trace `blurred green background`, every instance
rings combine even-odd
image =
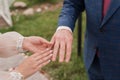
[[[12,16],[14,24],[15,25],[10,28],[6,29],[0,29],[0,32],[5,33],[3,32],[12,31],[16,31],[20,33],[25,36],[32,36],[32,35],[44,37],[46,39],[50,41],[51,38],[56,30],[57,27],[58,17],[61,10],[61,7],[59,7],[59,8],[53,11],[47,11],[43,13],[35,13],[34,15],[30,16],[24,16],[19,14],[16,16]],[[53,79],[54,80],[87,80],[87,78],[84,66],[82,54],[81,57],[78,57],[77,54],[77,25],[74,32],[74,39],[72,53],[72,57],[70,62],[68,63],[64,63],[52,62],[44,68],[43,68]],[[30,7],[36,5],[40,5],[45,3],[49,3],[53,5],[57,4],[58,3],[63,1],[61,0],[16,0],[19,1],[24,1]],[[83,21],[82,28],[83,26],[82,35],[82,49],[83,47],[84,40],[85,24],[85,14],[83,14]],[[19,20],[17,20],[17,19],[19,15]]]

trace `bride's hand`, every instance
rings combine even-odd
[[[25,37],[23,41],[23,49],[27,50],[34,53],[43,51],[47,48],[51,48],[52,46],[52,44],[46,40],[40,37],[32,36],[30,37]]]
[[[16,71],[21,73],[24,77],[25,78],[29,77],[30,76],[36,72],[41,68],[49,63],[51,59],[52,55],[52,50],[46,50],[43,52],[34,54],[24,60],[15,70]]]

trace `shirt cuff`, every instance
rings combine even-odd
[[[64,29],[70,31],[72,34],[72,32],[71,28],[70,28],[66,26],[59,26],[56,31]]]

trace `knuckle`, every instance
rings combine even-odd
[[[64,38],[64,36],[60,35],[56,36],[56,39],[59,40],[63,40]]]
[[[33,65],[32,68],[34,70],[38,69],[37,68],[37,65]]]
[[[30,56],[29,61],[33,61],[34,59],[35,58],[31,57]]]
[[[39,70],[39,67],[36,67],[35,72]]]
[[[39,68],[42,68],[44,66],[45,62],[41,64],[40,63]]]
[[[39,68],[42,68],[44,66],[40,65]]]
[[[36,63],[35,60],[29,60],[29,64],[30,64],[33,63],[31,64]]]
[[[71,54],[70,56],[70,53],[65,56],[68,58],[70,58]]]
[[[28,65],[31,65],[31,63],[34,63],[31,59],[27,61]]]
[[[67,39],[69,42],[72,42],[73,40],[74,39],[71,38]]]
[[[45,64],[44,62],[41,66],[43,67]]]
[[[61,50],[62,52],[65,51],[65,46],[61,46]]]
[[[66,57],[70,57],[70,54],[66,54]]]
[[[41,59],[41,62],[44,62],[45,60],[45,58]]]
[[[38,62],[41,63],[43,62],[43,59],[42,59]]]
[[[44,57],[46,58],[41,59],[41,63],[42,63],[47,60],[48,57]]]

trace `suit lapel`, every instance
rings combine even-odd
[[[100,28],[106,23],[117,10],[120,6],[120,0],[111,0],[111,2],[110,6],[106,15],[103,19],[102,24],[101,22]]]
[[[98,23],[102,24],[101,23],[102,19],[102,4],[103,6],[102,1],[104,0],[93,0],[96,1],[96,9],[97,13],[96,11],[98,19]]]

